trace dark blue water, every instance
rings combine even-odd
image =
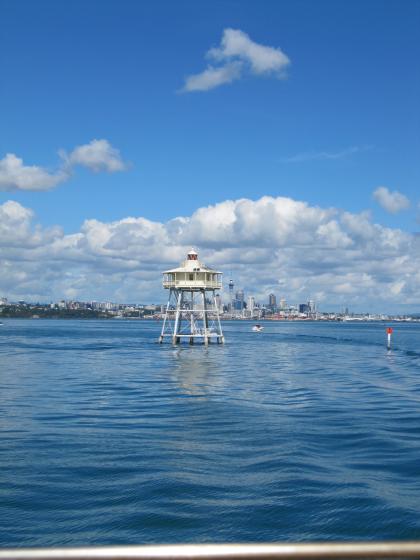
[[[267,323],[264,333],[252,333],[250,322],[225,323],[226,346],[174,348],[156,343],[160,323],[133,321],[81,321],[5,320],[0,329],[0,545],[10,547],[90,544],[367,539],[420,539],[420,324],[399,324],[395,327],[393,351],[385,350],[385,324]]]

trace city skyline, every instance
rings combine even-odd
[[[149,5],[128,0],[122,3],[76,0],[63,6],[49,0],[30,4],[20,0],[3,4],[4,40],[3,78],[8,87],[1,90],[2,130],[0,141],[0,295],[15,300],[47,301],[65,299],[153,302],[164,300],[160,272],[177,263],[191,246],[198,248],[202,261],[224,271],[224,298],[228,298],[228,282],[232,274],[236,286],[258,301],[270,293],[296,303],[313,299],[325,308],[411,313],[420,311],[419,165],[418,106],[419,82],[415,69],[420,51],[417,29],[420,13],[420,2],[344,2],[299,0],[276,2],[267,0],[263,11],[257,2],[157,2]]]
[[[416,316],[420,314],[415,312],[388,314],[383,311],[378,311],[350,309],[346,306],[330,306],[325,309],[321,309],[315,300],[297,301],[288,302],[284,297],[280,297],[278,302],[274,294],[268,294],[264,301],[257,300],[253,294],[245,294],[244,290],[239,290],[231,298],[231,293],[223,292],[219,290],[214,297],[220,312],[226,316],[233,316],[237,318],[253,318],[252,311],[258,312],[263,311],[263,315],[255,318],[299,314],[308,314],[312,316],[316,314],[335,314],[348,316],[355,315],[379,315],[391,317],[404,316]],[[0,314],[6,307],[37,306],[64,309],[84,309],[89,308],[94,310],[113,311],[121,309],[139,310],[137,309],[159,310],[163,313],[167,305],[165,300],[150,302],[135,302],[100,300],[65,299],[61,298],[55,301],[28,301],[22,300],[14,301],[0,295]]]
[[[103,302],[93,301],[89,302],[68,300],[46,303],[24,302],[26,301],[10,302],[5,298],[0,298],[0,319],[88,319],[154,319],[163,320],[168,312],[173,321],[176,311],[176,305],[170,305],[166,303],[150,304]],[[214,304],[208,299],[209,318],[215,319],[218,314],[221,320],[270,321],[336,321],[340,322],[355,321],[375,321],[420,322],[420,313],[397,314],[362,312],[355,312],[347,308],[339,310],[326,310],[318,309],[315,302],[311,300],[305,303],[295,304],[288,304],[282,299],[279,306],[275,307],[255,301],[254,297],[250,295],[244,306],[231,308],[230,302],[222,302],[217,294]],[[202,306],[195,301],[193,308],[198,314],[202,310]],[[185,310],[191,309],[191,300],[185,302],[181,308]]]

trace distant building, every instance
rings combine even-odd
[[[234,288],[234,283],[232,279],[230,279],[229,284],[229,311],[232,312],[234,307],[233,304],[234,296],[233,298]]]
[[[245,307],[245,295],[243,290],[238,290],[235,295],[235,297],[234,308],[238,311],[242,311]]]
[[[253,296],[249,296],[248,299],[247,308],[250,315],[252,317],[255,307],[255,299]]]
[[[280,310],[285,310],[287,307],[287,303],[285,299],[286,298],[282,298],[281,297],[279,306]]]
[[[273,310],[277,307],[276,298],[275,294],[271,293],[270,293],[268,297],[268,308],[272,309]]]
[[[309,314],[312,315],[316,313],[316,308],[315,303],[313,300],[309,300],[307,303],[299,305],[299,313]]]

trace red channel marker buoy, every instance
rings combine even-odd
[[[388,327],[386,330],[387,336],[387,348],[390,349],[391,347],[391,336],[393,332],[393,328],[392,327]]]

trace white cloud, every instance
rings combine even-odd
[[[0,233],[1,247],[4,248],[6,244],[10,243],[11,241],[16,242],[19,238],[28,239],[31,235],[31,221],[33,217],[33,212],[29,209],[25,208],[15,201],[8,201],[1,205],[0,206]]]
[[[242,68],[242,64],[239,62],[234,62],[221,67],[208,66],[206,70],[199,74],[193,75],[186,78],[186,82],[183,91],[206,91],[214,88],[226,83],[230,83],[240,78]]]
[[[22,190],[33,191],[48,190],[53,188],[69,178],[69,171],[62,169],[55,173],[51,173],[39,166],[27,166],[23,164],[23,160],[13,154],[9,153],[0,161],[0,191]]]
[[[280,49],[261,45],[251,40],[248,35],[240,30],[229,29],[225,29],[223,35],[220,47],[210,49],[207,54],[208,57],[217,61],[224,61],[237,58],[249,64],[253,73],[257,74],[272,73],[281,74],[290,63],[289,59]]]
[[[378,202],[378,204],[388,212],[393,213],[397,213],[410,207],[410,202],[408,198],[404,195],[398,191],[391,191],[386,187],[381,186],[376,189],[373,194],[374,199]]]
[[[12,191],[16,190],[27,191],[39,191],[50,190],[69,179],[75,166],[80,165],[88,168],[93,171],[99,171],[114,172],[126,169],[126,165],[121,158],[118,150],[111,146],[107,140],[93,140],[88,144],[76,147],[68,156],[63,150],[59,152],[62,162],[57,171],[51,172],[42,167],[24,165],[23,160],[12,153],[8,153],[0,162],[0,191]]]
[[[283,163],[298,163],[307,161],[320,160],[336,160],[345,158],[357,153],[367,151],[373,148],[370,146],[352,146],[343,150],[335,151],[304,152],[292,156],[280,159]]]
[[[248,72],[254,75],[267,75],[271,74],[281,78],[285,77],[285,70],[290,63],[289,58],[278,48],[261,45],[251,40],[249,36],[242,31],[228,28],[224,30],[220,46],[210,49],[205,57],[221,65],[216,67],[209,64],[206,70],[198,74],[187,76],[184,87],[181,91],[187,92],[194,91],[206,91],[241,78],[244,73]]]
[[[97,172],[102,171],[111,172],[122,171],[126,169],[126,165],[121,158],[119,151],[110,144],[107,140],[103,139],[98,140],[94,139],[88,144],[76,147],[69,155],[65,157],[68,162],[71,166],[78,165],[84,166],[93,171]]]
[[[66,236],[60,228],[44,228],[35,225],[32,211],[11,200],[0,206],[0,294],[13,299],[57,299],[63,296],[84,299],[104,299],[117,301],[162,302],[167,297],[161,287],[161,272],[182,260],[191,245],[196,246],[203,261],[227,273],[232,271],[236,286],[265,302],[268,293],[273,292],[296,304],[315,294],[326,309],[329,303],[372,306],[372,302],[386,310],[392,304],[420,304],[420,255],[417,236],[373,223],[368,213],[354,214],[331,208],[321,208],[288,198],[266,196],[254,201],[248,199],[230,200],[198,209],[190,216],[178,217],[164,223],[149,220],[143,217],[131,217],[108,223],[93,219],[86,221],[78,232]]]

